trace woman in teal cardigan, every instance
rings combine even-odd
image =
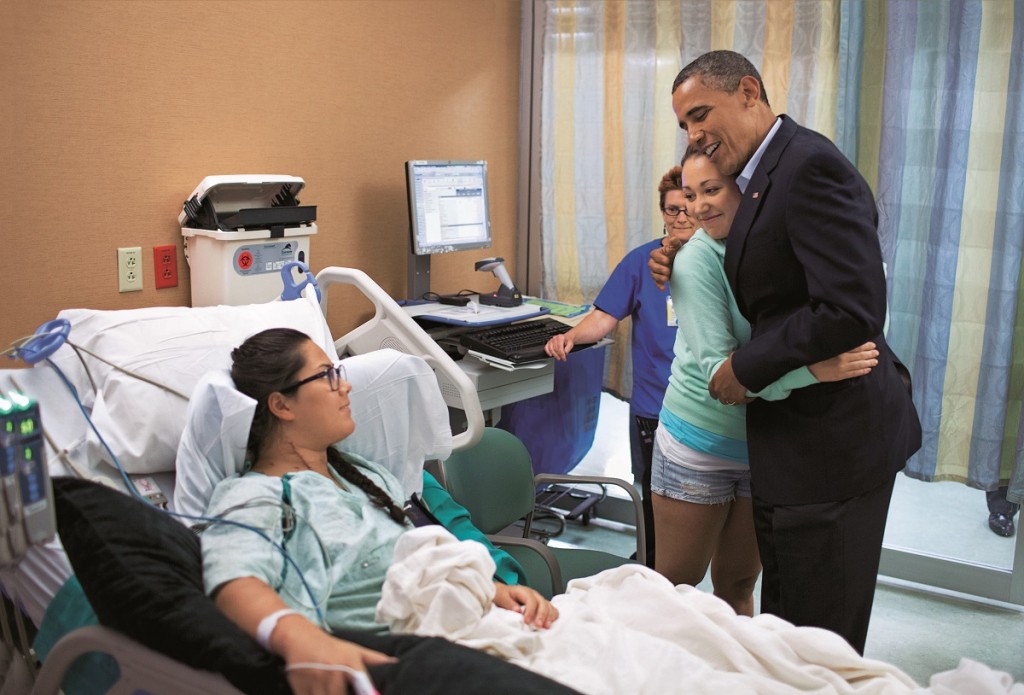
[[[733,178],[721,175],[712,161],[702,152],[687,152],[683,162],[683,195],[689,212],[701,227],[676,255],[671,276],[671,294],[678,325],[668,389],[659,418],[652,467],[653,504],[659,549],[655,568],[676,584],[696,584],[703,580],[710,564],[714,593],[728,602],[738,614],[753,614],[753,588],[761,569],[754,531],[745,428],[744,403],[721,404],[710,396],[707,383],[732,351],[750,339],[750,327],[739,311],[728,284],[724,267],[725,241],[740,201],[740,192]],[[874,344],[867,343],[837,357],[790,372],[760,392],[748,394],[748,398],[783,399],[794,389],[825,381],[836,381],[866,374],[878,361]]]

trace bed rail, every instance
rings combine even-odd
[[[375,314],[371,319],[334,341],[339,353],[346,350],[354,355],[385,348],[390,348],[420,357],[426,361],[435,372],[443,397],[449,406],[465,411],[468,429],[453,436],[453,450],[459,450],[475,445],[481,438],[484,426],[483,414],[478,395],[472,381],[420,326],[378,285],[362,270],[332,266],[322,269],[315,278],[322,291],[321,306],[326,315],[330,284],[353,285],[374,304]]]
[[[53,648],[31,691],[31,695],[59,695],[62,679],[78,656],[95,652],[109,655],[117,661],[120,676],[107,695],[129,695],[142,692],[154,695],[207,695],[212,692],[227,695],[242,695],[222,675],[190,668],[164,655],[149,649],[118,632],[106,627],[95,625],[77,629],[61,639]]]

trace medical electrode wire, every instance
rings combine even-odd
[[[285,528],[285,521],[281,522],[286,538],[297,525],[298,521],[302,521],[313,535],[321,554],[324,564],[325,574],[328,580],[324,585],[328,585],[333,565],[323,541],[311,523],[303,516],[297,513],[293,507],[273,497],[256,497],[223,510],[221,518],[226,518],[230,513],[266,506],[271,506],[282,510],[286,519],[290,521],[290,526]],[[311,607],[319,617],[323,615],[322,611],[326,606],[329,600],[329,589],[323,599],[318,601],[313,595],[311,590],[306,583],[304,575],[300,572],[306,592],[314,602]],[[287,586],[282,586],[282,591],[301,605],[305,605],[303,600],[291,592]]]
[[[95,381],[87,364],[81,354],[82,352],[106,364],[115,370],[173,394],[186,401],[190,400],[188,395],[172,387],[157,381],[140,373],[129,370],[95,353],[88,349],[65,338],[63,342],[72,348],[80,362],[94,392],[98,391]],[[13,340],[6,349],[0,353],[0,357],[18,357],[23,348],[34,340],[40,337],[37,333]]]
[[[364,672],[343,664],[330,664],[311,662],[298,662],[286,665],[284,671],[289,672],[299,670],[315,670],[341,672],[349,676],[349,683],[355,695],[379,695],[368,675]]]
[[[13,359],[20,358],[19,354],[24,347],[26,345],[39,337],[36,333],[29,335],[23,336],[12,341],[7,348],[0,352],[0,357],[8,357]]]
[[[179,518],[215,524],[225,524],[252,531],[265,540],[280,553],[287,563],[294,567],[308,595],[313,603],[313,607],[322,626],[326,627],[326,619],[320,608],[320,603],[305,578],[301,569],[282,544],[278,544],[261,529],[228,519],[185,514],[161,508],[151,504],[135,487],[112,450],[96,427],[80,398],[74,385],[61,369],[47,357],[46,362],[58,375],[67,387],[90,427],[110,457],[112,462],[120,474],[128,490],[137,498],[158,511]]]
[[[75,351],[83,365],[94,391],[97,391],[96,386],[89,370],[81,356],[79,351],[84,352],[90,356],[108,365],[112,368],[120,372],[178,396],[188,403],[189,399],[188,395],[171,387],[161,383],[142,374],[126,369],[87,349],[68,340],[64,342]]]
[[[289,664],[285,666],[285,671],[306,670],[317,670],[336,671],[351,674],[362,673],[356,669],[342,664],[333,664],[306,662],[298,662],[293,664]]]

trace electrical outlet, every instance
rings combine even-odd
[[[155,275],[154,273],[155,287],[158,289],[178,286],[176,255],[176,245],[163,245],[153,247]]]
[[[118,278],[119,292],[139,291],[143,289],[143,273],[141,259],[141,247],[122,247],[117,250],[118,266]]]

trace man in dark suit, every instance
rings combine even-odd
[[[680,72],[673,87],[673,107],[692,148],[703,151],[723,174],[736,175],[743,197],[728,237],[725,260],[727,275],[739,307],[752,326],[752,338],[724,363],[709,383],[711,395],[727,405],[748,401],[746,392],[760,390],[790,370],[825,359],[871,340],[879,351],[879,364],[866,376],[799,389],[782,401],[753,400],[747,408],[747,428],[756,532],[763,566],[761,609],[801,625],[824,627],[839,633],[863,654],[887,513],[896,474],[920,445],[920,425],[901,366],[881,334],[886,312],[886,292],[873,195],[862,176],[828,139],[772,112],[759,73],[741,54],[714,50],[698,58]]]

